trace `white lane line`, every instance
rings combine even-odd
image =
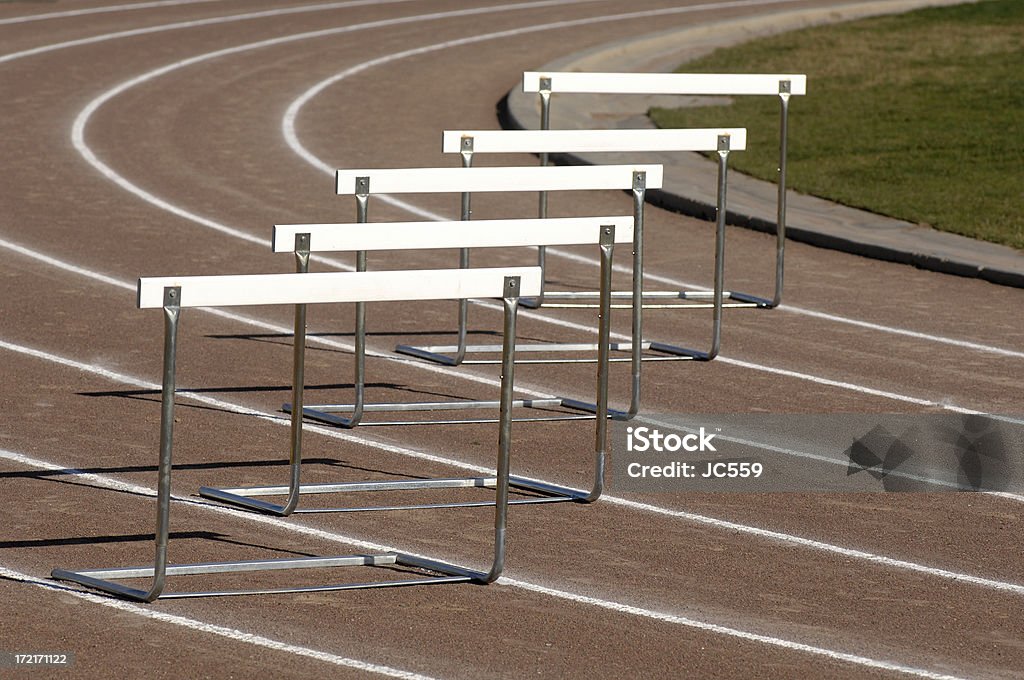
[[[220,2],[224,0],[159,0],[150,2],[144,2],[62,11],[0,19],[0,25],[7,25],[82,16],[94,14],[109,13],[174,6]]]
[[[943,676],[925,671],[920,671],[917,669],[910,669],[894,666],[885,665],[876,667],[890,667],[924,677],[950,677],[948,676]],[[615,603],[607,603],[613,605],[614,608],[620,611],[627,611],[623,609],[624,605],[618,605]],[[817,648],[805,646],[800,646],[803,650],[818,652]],[[570,594],[566,594],[575,599],[586,597]],[[774,638],[767,638],[759,635],[758,638],[763,638],[762,641],[774,640]],[[586,598],[587,601],[598,602],[592,598]],[[719,632],[731,631],[731,629],[723,629]],[[857,659],[860,657],[849,657],[849,659]],[[639,612],[644,612],[647,610],[635,610]],[[835,658],[846,658],[842,655]],[[663,615],[656,615],[660,618],[663,618]],[[749,636],[750,634],[743,633],[744,636]],[[865,661],[876,663],[869,659]],[[730,3],[722,3],[726,5]]]
[[[335,2],[254,12],[178,22],[135,29],[130,29],[46,45],[11,53],[0,55],[0,64],[42,54],[70,48],[96,44],[114,40],[176,30],[223,24],[262,18],[371,5],[411,2],[417,0],[351,0],[344,2]]]
[[[793,641],[725,626],[711,622],[652,610],[503,576],[497,583],[504,585],[555,598],[661,622],[766,645],[809,654],[855,665],[886,670],[919,677],[948,680],[956,677],[927,670]],[[154,489],[126,483],[101,475],[85,473],[44,461],[39,461],[15,452],[0,450],[0,458],[46,470],[78,475],[102,487],[149,496],[157,495]],[[269,524],[294,532],[309,533],[308,528],[279,519],[203,503],[194,503],[201,507],[258,523]],[[388,551],[394,549],[315,529],[317,537],[370,550]],[[40,580],[25,575],[21,575],[37,584],[56,588],[53,582]],[[95,603],[119,602],[94,595],[88,595]],[[78,591],[67,591],[80,596],[88,594]],[[143,611],[152,612],[157,610],[137,607]],[[175,497],[176,501],[187,500]]]
[[[0,246],[49,265],[72,272],[79,275],[127,290],[134,291],[136,286],[100,273],[85,269],[4,240],[0,238]],[[200,311],[246,325],[254,326],[263,330],[283,335],[289,335],[293,329],[216,308],[204,308]],[[814,454],[771,446],[767,444],[725,437],[725,439],[790,455],[828,463],[845,465],[845,462]],[[354,351],[353,345],[317,336],[306,336],[310,342],[345,351]],[[1018,502],[1024,501],[1024,497],[1016,494],[1000,492],[985,492],[990,495]],[[369,356],[391,360],[400,360],[393,355],[369,350]],[[498,381],[480,375],[477,382],[493,387],[500,387]],[[436,369],[437,367],[417,361],[405,360],[408,365],[418,368]],[[987,415],[977,411],[951,406],[950,410],[966,414]],[[539,397],[551,397],[545,393],[526,389],[521,392]],[[1014,424],[1024,424],[1024,421],[1000,416],[992,416]],[[439,458],[434,461],[452,464],[449,459]],[[901,396],[883,392],[882,396],[893,398]],[[793,377],[792,372],[787,372],[786,377]],[[148,388],[157,389],[157,385],[153,384]],[[651,420],[645,416],[642,420]],[[894,474],[901,475],[897,470]],[[921,405],[936,405],[928,403]]]
[[[129,291],[135,292],[137,288],[136,283],[119,280],[108,275],[90,270],[26,247],[0,237],[0,247],[56,268]],[[217,308],[198,308],[198,311],[260,329],[264,331],[291,337],[294,329],[289,326],[282,326],[253,317]],[[402,357],[392,353],[367,348],[367,356],[403,364],[421,371],[448,376],[452,375],[448,368],[411,358]],[[354,352],[354,345],[318,335],[307,335],[307,342],[332,349],[349,352]],[[500,381],[484,375],[468,372],[457,375],[469,382],[496,388],[500,388]],[[552,398],[556,396],[521,384],[516,386],[517,393],[540,398]],[[574,395],[581,400],[586,398],[580,395]]]
[[[169,64],[131,79],[102,93],[88,104],[75,119],[72,130],[72,142],[81,155],[106,178],[130,193],[155,206],[183,218],[222,233],[263,246],[268,245],[266,240],[194,213],[158,197],[136,185],[99,159],[85,141],[85,129],[91,117],[106,102],[130,88],[181,68],[222,56],[299,40],[429,18],[442,18],[456,14],[473,14],[501,9],[551,4],[546,2],[457,11],[453,13],[440,13],[386,20],[353,26],[347,26],[269,39],[203,54]],[[365,62],[321,82],[296,100],[304,102],[327,86],[355,73],[389,61],[463,44],[568,26],[576,26],[626,18],[690,12],[700,9],[785,3],[793,0],[748,0],[578,19],[539,26],[531,26],[451,41],[405,51]],[[933,401],[914,398],[834,380],[721,357],[717,360],[759,370],[775,373],[830,386],[921,405],[940,405]],[[293,101],[282,124],[289,144],[308,161],[325,172],[332,172],[331,168],[302,147],[294,132],[294,121],[299,109]],[[590,333],[597,332],[593,327],[561,321],[540,314],[524,312],[524,316],[567,328],[573,328]],[[439,216],[388,196],[380,196],[396,205],[428,219],[445,219]],[[448,369],[448,374],[456,378],[465,374]]]
[[[616,604],[583,595],[569,594],[551,588],[525,583],[511,579],[502,578],[497,582],[515,586],[531,591],[570,601],[599,607],[622,613],[695,628],[710,632],[777,647],[808,653],[838,661],[842,661],[862,666],[935,680],[952,680],[958,677],[950,675],[869,658],[857,655],[829,650],[765,635],[732,629],[712,623],[665,613],[653,612],[633,606]]]
[[[459,46],[534,32],[607,21],[607,17],[593,18],[560,22],[539,27],[531,27],[474,36],[411,49],[363,62],[319,82],[304,92],[290,104],[282,120],[282,133],[289,147],[309,164],[332,176],[336,169],[313,154],[299,140],[296,130],[296,121],[300,111],[308,102],[327,88],[357,73],[401,59]],[[1007,357],[1024,358],[1024,352],[884,325],[783,304],[779,309],[798,314],[886,333],[896,334],[914,338]],[[393,196],[379,195],[380,199],[394,206],[425,219],[441,221],[450,219]],[[682,289],[711,290],[700,285],[645,271],[645,280],[666,284]],[[548,248],[546,252],[572,261],[593,266],[599,266],[598,260],[557,248]],[[649,13],[638,12],[611,17],[615,19],[633,18],[639,15],[668,13],[662,10]],[[684,8],[679,8],[678,12],[708,8],[700,5]],[[630,268],[622,265],[615,265],[613,270],[628,273]]]
[[[740,533],[848,558],[854,558],[876,564],[1018,595],[1024,595],[1024,585],[960,573],[792,535],[684,511],[674,510],[604,494],[600,501],[636,510],[681,519],[734,533]],[[347,432],[306,423],[303,431],[318,433],[332,439],[353,443],[417,459],[447,465],[474,473],[493,474],[492,469],[408,448],[356,436]],[[0,348],[102,377],[112,382],[155,391],[161,387],[155,383],[104,368],[15,343],[0,340]],[[286,427],[290,426],[290,421],[275,414],[267,414],[239,404],[192,392],[182,391],[176,393],[179,398],[189,399],[236,414],[245,415]],[[240,513],[246,517],[263,517],[247,513]]]
[[[589,2],[594,0],[537,0],[533,2],[414,15],[349,25],[273,38],[209,52],[175,62],[139,75],[105,91],[88,103],[75,118],[71,134],[73,145],[83,158],[106,178],[128,192],[160,209],[213,230],[260,246],[269,247],[269,241],[177,206],[136,185],[103,162],[85,142],[85,130],[91,117],[109,100],[132,88],[176,70],[214,59],[247,51],[300,41],[405,24],[508,11]],[[264,17],[288,13],[288,10],[273,10],[242,17],[251,18],[257,15]],[[343,3],[344,6],[372,4],[373,0],[360,0],[359,2]],[[183,22],[175,27],[191,27],[201,22]],[[220,22],[237,21],[239,17],[223,17]],[[109,35],[87,40],[111,39]],[[75,41],[52,47],[71,46]],[[307,8],[297,8],[291,11],[311,11]],[[410,0],[389,0],[395,2]],[[0,57],[1,64],[6,57]]]
[[[1024,358],[1024,352],[1011,350],[994,346],[940,336],[853,319],[804,308],[783,305],[781,309],[798,314],[829,321],[843,323],[877,331],[900,335],[930,341],[937,342],[976,351],[990,353],[1015,358]]]
[[[201,633],[213,635],[249,645],[302,657],[337,666],[349,668],[387,677],[409,680],[432,680],[428,676],[296,645],[228,627],[162,611],[155,607],[148,607],[87,592],[72,589],[51,581],[37,578],[0,565],[0,578],[30,585],[54,593],[59,593],[148,619],[181,627]]]
[[[919,406],[934,407],[963,414],[990,415],[980,411],[966,408],[947,402],[939,402],[830,379],[785,369],[775,368],[719,355],[716,361],[752,370],[764,372]],[[64,261],[4,239],[0,237],[0,247],[58,268],[127,290],[135,291],[136,285]],[[396,362],[424,371],[461,379],[492,387],[499,387],[500,383],[494,379],[469,372],[458,371],[430,363],[406,358],[378,350],[368,351],[369,356]],[[220,309],[208,308],[201,311],[275,333],[291,334],[293,329],[254,318]],[[592,333],[596,332],[594,328],[586,325],[542,315],[526,310],[519,310],[520,317],[534,319],[567,329]],[[353,345],[318,336],[306,336],[309,342],[344,351],[353,351]],[[517,385],[517,392],[540,398],[551,398],[555,396],[544,390],[531,386]],[[613,339],[628,340],[628,335],[613,333]],[[480,306],[497,309],[498,307],[480,301]]]

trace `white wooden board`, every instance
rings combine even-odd
[[[557,72],[523,72],[523,92],[539,92],[541,77],[551,78],[551,92],[609,94],[675,94],[698,95],[778,95],[781,81],[789,80],[791,95],[806,95],[806,74],[697,74],[641,73]]]
[[[163,306],[165,287],[181,287],[179,306],[184,307],[211,307],[257,305],[365,302],[475,298],[499,298],[503,296],[504,277],[521,276],[520,295],[532,296],[540,293],[541,272],[539,267],[507,267],[499,268],[308,273],[166,277],[145,277],[138,280],[138,308],[158,308]]]
[[[462,140],[471,137],[473,153],[517,153],[620,152],[664,151],[716,151],[719,135],[728,135],[730,139],[730,150],[742,150],[746,148],[746,128],[712,128],[708,129],[689,129],[559,130],[476,130],[443,132],[442,149],[446,154],[462,152]]]
[[[633,171],[646,171],[646,187],[659,189],[662,185],[662,166],[655,164],[632,165],[567,166],[403,168],[383,169],[346,169],[337,171],[337,194],[365,193],[365,187],[356,188],[359,178],[369,177],[369,193],[435,193],[539,191],[631,189]]]
[[[458,221],[443,222],[431,221],[377,223],[311,224],[276,225],[274,229],[273,252],[294,252],[296,234],[310,234],[310,252],[368,251],[425,249],[575,245],[599,243],[599,229],[606,225],[615,226],[615,243],[632,243],[635,219],[631,216],[603,216],[561,218]]]

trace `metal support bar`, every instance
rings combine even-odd
[[[503,294],[505,343],[503,348],[497,472],[493,485],[496,489],[493,556],[488,571],[482,572],[427,558],[395,552],[378,555],[296,558],[191,564],[167,566],[172,461],[176,356],[181,288],[169,287],[164,290],[164,363],[161,409],[160,453],[155,541],[156,550],[153,567],[134,567],[73,571],[58,569],[52,571],[52,578],[78,583],[128,600],[151,602],[159,598],[187,598],[234,595],[311,592],[463,582],[491,583],[499,577],[504,567],[510,475],[511,413],[513,398],[515,337],[520,281],[518,276],[505,277]],[[434,572],[441,575],[393,581],[251,589],[164,593],[167,575],[199,575],[349,566],[363,566],[401,565]],[[248,508],[283,516],[291,515],[296,509],[301,491],[302,410],[304,383],[306,305],[300,304],[295,307],[295,337],[293,353],[293,411],[291,421],[290,477],[287,489],[288,499],[282,507],[248,498],[248,490],[201,489],[201,494],[214,497]],[[300,269],[308,266],[308,235],[299,235],[295,242]],[[151,578],[149,590],[133,588],[112,579]]]
[[[540,81],[539,94],[541,102],[541,130],[550,130],[550,113],[551,79],[542,77]],[[530,306],[537,307],[543,305],[545,297],[546,265],[546,250],[545,246],[539,246],[537,263],[541,270],[541,291]],[[543,219],[548,217],[548,196],[546,191],[539,193],[538,217]],[[548,153],[544,152],[540,154],[539,162],[541,166],[548,166]]]
[[[780,129],[778,183],[777,215],[776,230],[776,277],[774,294],[769,307],[774,308],[781,303],[783,290],[784,268],[784,256],[786,232],[786,219],[787,195],[786,190],[788,131],[788,116],[791,82],[783,79],[780,83],[779,93],[780,103]]]
[[[458,305],[458,327],[457,348],[454,360],[454,366],[459,364],[465,359],[468,330],[468,299],[460,299]],[[467,137],[462,140],[461,152],[462,166],[467,168],[472,166],[473,152],[473,137]],[[461,192],[461,220],[466,221],[471,220],[472,213],[471,204],[471,192]],[[461,248],[459,267],[467,269],[470,265],[468,248]]]
[[[724,296],[725,232],[726,220],[727,164],[729,152],[729,136],[723,135],[719,138],[717,199],[716,208],[716,227],[713,306],[713,324],[711,345],[706,353],[674,346],[666,343],[651,343],[652,350],[704,360],[712,360],[719,354],[721,343],[722,308]]]
[[[784,259],[786,224],[786,180],[788,124],[788,105],[791,94],[791,80],[785,79],[779,81],[778,93],[781,107],[780,124],[779,184],[777,206],[775,288],[771,299],[732,291],[722,291],[723,305],[692,303],[691,300],[705,298],[703,291],[650,291],[643,294],[642,303],[646,309],[683,309],[712,308],[719,314],[722,308],[773,308],[781,304],[784,275]],[[593,303],[579,302],[584,299],[592,300],[598,296],[597,292],[547,293],[543,297],[527,303],[534,308],[544,305],[553,308],[595,307]],[[540,77],[538,91],[541,102],[541,130],[550,130],[551,82],[550,77]],[[670,351],[671,355],[700,359],[709,358],[707,351],[686,354]],[[650,298],[674,298],[682,302],[647,303]],[[546,194],[542,198],[542,216],[546,214]],[[540,155],[542,165],[547,164],[547,152]],[[663,343],[655,343],[657,348],[666,347]],[[721,236],[716,228],[716,240]],[[544,272],[544,264],[542,259],[540,263]],[[720,249],[716,242],[716,252]],[[719,204],[719,213],[723,212]]]
[[[493,477],[442,479],[414,479],[301,486],[299,481],[301,469],[301,436],[292,438],[297,447],[292,451],[290,484],[286,487],[199,488],[201,496],[257,511],[283,516],[297,512],[296,504],[290,502],[301,494],[316,494],[344,492],[482,487],[494,487],[496,496],[494,501],[431,504],[427,505],[382,507],[309,509],[300,512],[350,512],[374,510],[444,508],[486,506],[495,505],[495,555],[489,573],[474,579],[486,583],[498,578],[504,562],[504,548],[508,504],[513,503],[536,503],[572,500],[570,496],[550,491],[557,488],[518,478],[510,483],[510,460],[512,413],[514,405],[514,363],[516,326],[520,281],[519,277],[506,277],[502,302],[504,308],[502,363],[498,421],[499,433],[497,472]],[[303,384],[298,379],[303,376],[304,353],[299,342],[299,329],[297,324],[294,376],[298,381],[293,386],[292,424],[301,423]],[[543,498],[509,500],[509,485],[543,494]],[[289,503],[283,506],[258,499],[265,496],[282,495],[288,493]]]
[[[358,302],[355,307],[354,354],[354,402],[350,404],[316,404],[304,406],[301,410],[303,416],[323,423],[348,429],[361,425],[385,426],[484,423],[498,422],[496,418],[450,420],[408,420],[363,422],[363,415],[369,412],[421,411],[496,408],[498,403],[494,401],[470,400],[451,402],[420,402],[366,403],[365,395],[366,387],[366,303]],[[395,351],[423,358],[446,365],[457,366],[464,360],[467,349],[468,319],[468,299],[459,299],[458,344],[453,347],[454,356],[431,354],[416,347],[398,346]],[[515,400],[512,407],[545,409],[560,407],[579,412],[575,401],[556,398],[544,400]],[[370,186],[370,177],[357,177],[357,223],[367,223]],[[308,272],[310,234],[296,234],[295,253],[298,273]],[[538,416],[513,419],[519,422],[554,421],[588,419],[593,416],[577,414]],[[465,191],[462,195],[462,220],[468,220],[471,215],[471,194]],[[472,139],[468,137],[469,143],[464,146],[462,154],[464,167],[472,167]],[[367,251],[357,251],[356,271],[367,271]],[[469,268],[469,249],[461,248],[460,253],[460,269]],[[285,402],[281,409],[288,414],[293,412],[293,402]],[[335,415],[340,413],[351,414],[346,417]]]
[[[601,226],[599,242],[601,256],[600,285],[602,293],[599,317],[596,399],[594,404],[560,398],[528,402],[514,399],[512,377],[516,361],[515,326],[519,295],[511,295],[518,283],[510,280],[503,300],[504,321],[501,363],[502,367],[501,398],[499,402],[444,402],[405,404],[368,404],[365,411],[406,410],[451,410],[465,408],[499,408],[498,422],[503,434],[499,438],[499,449],[503,449],[501,438],[514,420],[510,409],[521,406],[561,406],[594,413],[594,416],[575,416],[595,419],[596,436],[594,481],[589,492],[518,477],[509,477],[507,469],[502,482],[501,453],[497,478],[483,477],[445,479],[413,479],[309,485],[298,486],[298,466],[293,455],[293,483],[289,487],[201,488],[199,495],[263,512],[282,515],[293,512],[328,513],[413,509],[429,509],[518,504],[531,504],[570,501],[593,502],[603,491],[608,417],[631,418],[636,412],[611,411],[608,405],[611,318],[611,282],[615,234],[614,225]],[[386,491],[481,487],[495,486],[499,497],[494,501],[472,501],[406,505],[319,508],[303,510],[290,509],[259,499],[266,496],[280,495],[337,493],[367,491]],[[309,409],[302,409],[302,393],[300,389],[292,393],[295,408],[291,409],[294,424],[298,412],[310,415]],[[507,496],[509,488],[537,493],[540,497],[509,500]],[[635,396],[629,408],[639,409],[639,372],[634,377]],[[334,416],[321,412],[310,416],[320,421]],[[350,404],[330,407],[341,411],[351,408]],[[302,356],[296,353],[296,364],[301,364]],[[501,500],[502,487],[506,497]],[[451,422],[438,420],[431,423]]]

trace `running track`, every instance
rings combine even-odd
[[[142,564],[150,560],[159,402],[160,318],[134,309],[134,280],[140,275],[290,271],[291,260],[268,253],[273,223],[352,220],[353,204],[333,194],[330,168],[451,165],[439,152],[440,129],[495,127],[495,103],[529,70],[570,51],[677,26],[835,2],[453,2],[442,0],[318,3],[196,0],[126,4],[13,2],[0,5],[6,178],[0,227],[2,273],[0,483],[6,503],[0,530],[0,652],[71,651],[78,657],[68,676],[413,677],[456,678],[589,675],[601,677],[1019,677],[1024,661],[1020,499],[978,495],[619,496],[614,490],[597,505],[513,508],[507,576],[494,585],[124,604],[48,581],[51,568]],[[790,244],[785,309],[728,314],[721,358],[712,363],[651,363],[645,372],[645,407],[653,411],[907,412],[1019,412],[1024,364],[1024,292]],[[355,552],[389,547],[482,563],[489,539],[489,510],[352,516],[312,515],[283,521],[223,510],[194,499],[199,484],[236,485],[283,479],[287,437],[277,411],[290,385],[289,310],[259,309],[185,313],[182,327],[171,560],[179,562]],[[493,465],[493,429],[481,427],[312,429],[307,437],[308,481],[410,474],[452,475]],[[397,360],[387,352],[397,339],[442,337],[453,321],[451,305],[418,309],[394,305],[370,309],[372,398],[420,398],[413,390],[451,397],[493,398],[497,372],[483,368],[450,370]],[[651,282],[710,282],[710,224],[649,208],[647,264]],[[515,464],[525,474],[582,486],[586,478],[590,424],[517,425]],[[313,395],[349,385],[350,313],[320,310],[311,315],[308,379]],[[737,229],[729,235],[729,287],[756,291],[770,282],[770,239]],[[517,370],[521,394],[586,396],[593,387],[589,369],[547,366]],[[587,311],[522,315],[523,337],[588,339],[595,321]],[[414,196],[403,204],[373,202],[372,220],[457,215],[458,197]],[[709,332],[704,316],[649,313],[649,336],[699,345]],[[594,194],[553,199],[556,214],[615,214],[629,209],[623,195]],[[593,280],[593,253],[580,248],[553,257],[554,277],[571,285]],[[533,196],[476,198],[477,218],[531,213]],[[450,266],[450,254],[381,257],[381,266]],[[474,305],[471,326],[483,334],[498,327],[495,312]],[[522,263],[523,253],[480,253],[480,264]],[[350,266],[341,259],[317,263],[322,270]]]

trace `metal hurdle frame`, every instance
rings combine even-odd
[[[52,578],[78,583],[128,600],[151,602],[158,599],[299,592],[312,592],[464,582],[491,583],[502,573],[505,556],[511,437],[511,405],[514,381],[514,353],[518,298],[524,291],[533,295],[539,288],[539,267],[356,273],[290,274],[140,278],[138,290],[138,308],[162,308],[164,312],[164,340],[155,555],[154,566],[82,570],[53,569]],[[451,299],[467,293],[474,296],[502,298],[504,307],[504,342],[497,465],[493,560],[487,572],[405,553],[312,557],[170,565],[168,559],[176,361],[179,321],[182,308],[275,304],[295,304],[295,339],[293,353],[293,400],[302,405],[305,352],[306,305],[314,303]],[[437,576],[392,581],[201,592],[164,592],[167,576],[355,566],[377,566],[401,565],[442,574]],[[301,493],[322,493],[324,485],[302,488],[299,482],[301,467],[302,425],[301,409],[291,417],[290,483],[282,492],[289,494],[287,504],[280,506],[240,496],[223,499],[267,513],[286,516],[295,511]],[[149,589],[133,588],[111,579],[151,578]]]
[[[483,220],[475,221],[374,223],[374,230],[365,229],[366,223],[275,225],[272,243],[274,252],[294,252],[297,272],[307,273],[311,252],[358,252],[364,261],[367,252],[450,248],[521,247],[542,244],[554,245],[591,244],[600,246],[602,281],[605,270],[611,271],[614,244],[633,242],[634,220],[629,215],[579,218]],[[361,424],[370,425],[456,424],[471,422],[492,422],[488,419],[401,420],[386,422],[362,422],[364,412],[401,412],[497,408],[497,401],[460,400],[456,401],[366,403],[365,340],[366,329],[365,310],[359,310],[356,321],[354,375],[355,401],[350,404],[320,404],[304,406],[303,412],[306,417],[340,427],[353,428]],[[561,397],[539,399],[513,400],[515,408],[539,408],[560,407],[593,413],[601,397],[599,393],[594,404]],[[454,351],[457,347],[415,347],[400,345],[396,351],[447,365],[459,365],[455,360],[437,352]],[[596,349],[598,345],[553,345],[517,344],[516,352],[545,351],[567,347]],[[591,419],[592,415],[576,414],[515,418],[516,422]],[[610,311],[601,310],[598,335],[610,335]],[[475,348],[466,344],[465,326],[460,334],[461,356]],[[517,359],[517,363],[552,363],[553,359]],[[294,409],[290,402],[281,407],[287,413]],[[607,373],[607,366],[598,365],[598,374]],[[500,362],[487,360],[469,363],[493,364]]]
[[[713,128],[707,129],[639,130],[495,130],[443,131],[441,150],[445,153],[460,153],[465,168],[471,166],[474,153],[540,153],[545,159],[549,153],[673,151],[715,151],[719,158],[714,285],[710,303],[693,303],[693,294],[679,291],[645,291],[643,284],[643,219],[639,221],[634,234],[631,291],[613,291],[613,299],[630,298],[629,304],[613,305],[618,308],[646,309],[713,308],[713,323],[711,343],[707,351],[685,348],[667,343],[656,343],[647,347],[680,359],[711,360],[720,350],[722,307],[750,306],[756,303],[724,290],[724,236],[726,209],[727,162],[730,151],[746,149],[746,130],[742,128]],[[542,281],[542,294],[536,298],[521,300],[521,304],[534,308],[545,306],[553,308],[595,307],[594,303],[583,303],[577,301],[598,298],[597,292],[546,292]],[[680,303],[644,303],[644,297],[680,299]],[[469,210],[470,196],[463,195],[463,211]],[[545,258],[545,246],[539,246],[538,259]],[[666,360],[662,357],[647,357],[643,360]],[[460,333],[465,320],[460,317]],[[550,300],[565,300],[553,304]],[[488,351],[498,351],[493,345]],[[546,192],[544,210],[546,215]]]
[[[550,116],[551,94],[556,93],[695,95],[722,96],[778,96],[780,101],[780,132],[776,234],[776,267],[774,292],[771,299],[738,292],[729,292],[727,298],[742,303],[730,306],[770,309],[781,304],[783,287],[786,220],[786,180],[789,101],[791,96],[806,95],[806,74],[715,74],[562,72],[528,72],[523,73],[523,93],[539,93],[541,105],[541,130],[550,130]],[[705,299],[712,295],[705,291],[682,291],[686,299]],[[547,196],[542,191],[539,202],[539,214],[542,218],[547,212]],[[542,249],[538,256],[538,265],[545,269],[544,253]],[[548,155],[541,153],[540,164],[547,165]],[[716,231],[716,240],[725,238]],[[716,252],[721,248],[716,242]]]
[[[545,242],[555,244],[597,242],[601,253],[600,282],[600,320],[598,329],[596,403],[592,405],[568,399],[550,400],[552,405],[594,411],[595,437],[592,480],[589,489],[582,490],[518,476],[510,476],[507,484],[512,488],[539,494],[533,497],[507,500],[507,504],[533,504],[571,501],[589,503],[599,499],[604,489],[608,418],[623,416],[608,407],[612,257],[615,243],[632,241],[632,217],[607,217],[480,221],[470,224],[463,222],[432,222],[382,223],[370,234],[359,224],[277,225],[274,234],[274,247],[277,252],[285,251],[289,242],[293,243],[300,268],[312,252],[334,252],[362,247],[368,250],[383,250],[389,243],[392,248],[439,247],[458,247],[465,243],[515,247]],[[493,487],[497,481],[492,476],[456,479],[396,480],[313,485],[302,487],[302,493],[321,493],[478,487]],[[251,497],[290,493],[288,486],[222,489],[200,488],[202,496],[265,512],[284,515],[289,506],[268,505]],[[469,501],[432,504],[293,509],[297,513],[346,512],[490,506],[496,501]],[[502,345],[503,376],[508,358],[507,342]],[[473,402],[469,407],[490,407],[494,402]],[[448,408],[452,402],[419,405]],[[510,408],[518,404],[509,393],[507,402]],[[505,227],[498,233],[488,232],[486,227]],[[291,409],[294,421],[296,411],[308,412],[297,402],[299,409]],[[458,402],[455,408],[466,408],[466,402]],[[514,352],[520,351],[524,345],[514,344]]]
[[[631,190],[633,195],[634,224],[643,222],[643,193],[648,185],[655,188],[662,186],[662,166],[654,164],[558,167],[418,168],[337,170],[337,194],[355,196],[357,224],[367,224],[370,193],[456,193],[534,191],[585,190]],[[655,349],[655,345],[642,343],[641,316],[634,313],[632,335],[636,342],[613,344],[612,349],[631,351],[632,371],[632,389],[631,404],[626,417],[634,416],[639,409],[640,355],[644,347]],[[459,345],[424,347],[400,346],[396,351],[452,366],[462,364],[468,349],[465,334],[460,334]],[[356,356],[365,356],[365,305],[356,305]],[[529,351],[592,351],[599,348],[594,344],[564,344],[551,343]],[[596,405],[558,398],[557,403],[568,408],[596,413]],[[350,412],[355,404],[310,405],[307,410]],[[468,299],[459,299],[460,328],[465,329],[468,316]],[[357,271],[366,271],[366,250],[356,252]],[[591,415],[539,417],[543,420],[564,419],[590,419]],[[468,248],[460,248],[460,267],[469,267]],[[518,405],[539,407],[550,406],[541,400],[528,400]],[[348,418],[324,420],[345,427]],[[599,359],[574,359],[578,363],[593,363]],[[464,200],[462,217],[468,217],[468,207]],[[455,352],[455,356],[442,357],[442,352]],[[482,402],[487,407],[493,407],[495,402]],[[373,409],[388,410],[386,404]],[[518,363],[544,361],[525,360]]]

